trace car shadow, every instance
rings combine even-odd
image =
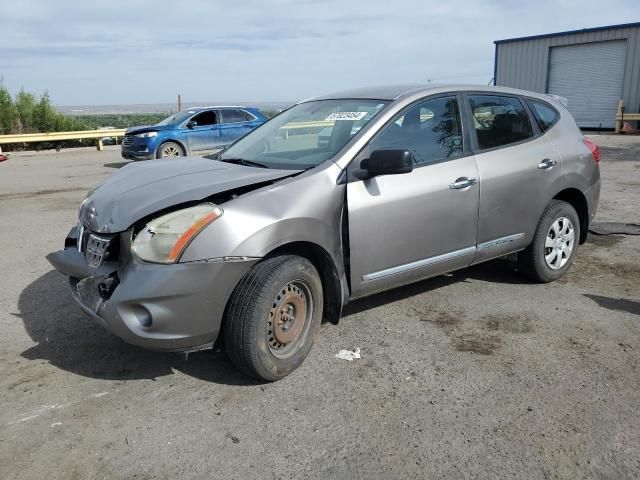
[[[18,303],[19,312],[14,315],[22,320],[26,331],[35,344],[21,354],[26,360],[45,361],[58,368],[81,376],[109,380],[127,380],[154,379],[179,372],[212,383],[246,386],[265,383],[252,379],[235,369],[224,352],[218,349],[187,354],[156,352],[129,345],[100,327],[81,311],[73,300],[68,288],[67,278],[53,270],[35,280],[21,292]],[[508,262],[495,261],[419,282],[361,299],[347,305],[343,313],[345,317],[382,305],[425,293],[456,282],[474,279],[491,282],[525,284],[529,282],[515,272]]]
[[[209,350],[189,354],[156,352],[129,345],[105,330],[83,313],[75,303],[69,291],[67,278],[53,270],[31,283],[21,292],[18,303],[19,313],[13,314],[23,321],[26,332],[36,344],[20,354],[28,360],[46,361],[59,368],[81,376],[110,380],[128,380],[153,379],[172,374],[176,371],[210,382],[229,385],[256,385],[262,383],[254,380],[235,369],[224,352]]]
[[[113,168],[118,169],[124,166],[129,164],[131,162],[125,161],[121,162],[117,162],[107,163],[103,164],[104,167],[109,168]]]
[[[586,297],[597,303],[600,307],[615,311],[619,311],[636,315],[640,315],[640,302],[638,301],[621,298],[616,299],[616,298],[609,297],[591,294],[582,294]]]
[[[390,303],[406,299],[456,283],[474,279],[493,283],[529,285],[534,283],[516,271],[511,261],[494,260],[453,272],[417,282],[356,300],[348,304],[343,310],[342,316],[346,317]]]

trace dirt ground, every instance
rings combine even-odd
[[[236,372],[223,353],[161,354],[130,346],[96,326],[74,303],[63,278],[44,259],[46,253],[61,248],[66,233],[75,222],[78,205],[88,190],[123,164],[116,146],[101,153],[91,149],[15,154],[0,166],[0,479],[76,479],[93,478],[152,479],[203,478],[398,478],[631,479],[640,477],[640,236],[592,236],[579,250],[576,262],[565,279],[546,285],[531,284],[501,260],[388,292],[350,304],[339,326],[323,325],[311,353],[301,368],[282,381],[269,384],[256,383]],[[594,136],[602,148],[602,196],[597,221],[640,222],[640,137]],[[340,349],[360,347],[363,358],[349,362],[333,357]]]

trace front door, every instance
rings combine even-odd
[[[561,190],[561,159],[550,140],[550,135],[542,135],[534,119],[530,118],[522,99],[517,96],[477,94],[466,95],[476,161],[482,181],[478,228],[478,250],[475,262],[479,262],[524,248],[530,243],[542,213],[555,193]]]
[[[377,134],[350,166],[350,181],[347,187],[351,283],[353,296],[357,297],[467,266],[474,261],[480,185],[475,160],[464,143],[458,96],[446,95],[422,101],[407,108]],[[355,179],[353,173],[359,168],[360,162],[372,152],[381,149],[409,149],[414,155],[414,170],[407,174],[380,176],[364,180]]]
[[[205,110],[192,117],[188,124],[189,126],[186,134],[189,147],[191,152],[214,149],[220,142],[220,128],[218,124],[216,112],[212,110]]]

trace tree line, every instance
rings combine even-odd
[[[0,81],[0,135],[13,134],[40,133],[67,131],[91,130],[105,127],[124,128],[140,125],[154,125],[166,117],[169,113],[113,114],[105,114],[70,116],[57,112],[51,103],[47,90],[39,96],[21,89],[14,97]],[[264,113],[269,118],[278,113],[269,111]]]
[[[0,84],[0,134],[17,134],[47,132],[83,130],[87,128],[83,123],[72,117],[66,116],[56,111],[52,105],[47,91],[37,96],[22,89],[13,97],[6,87]]]

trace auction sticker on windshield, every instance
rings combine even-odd
[[[325,120],[330,121],[348,120],[355,121],[360,120],[366,116],[368,112],[337,112],[328,116]]]

